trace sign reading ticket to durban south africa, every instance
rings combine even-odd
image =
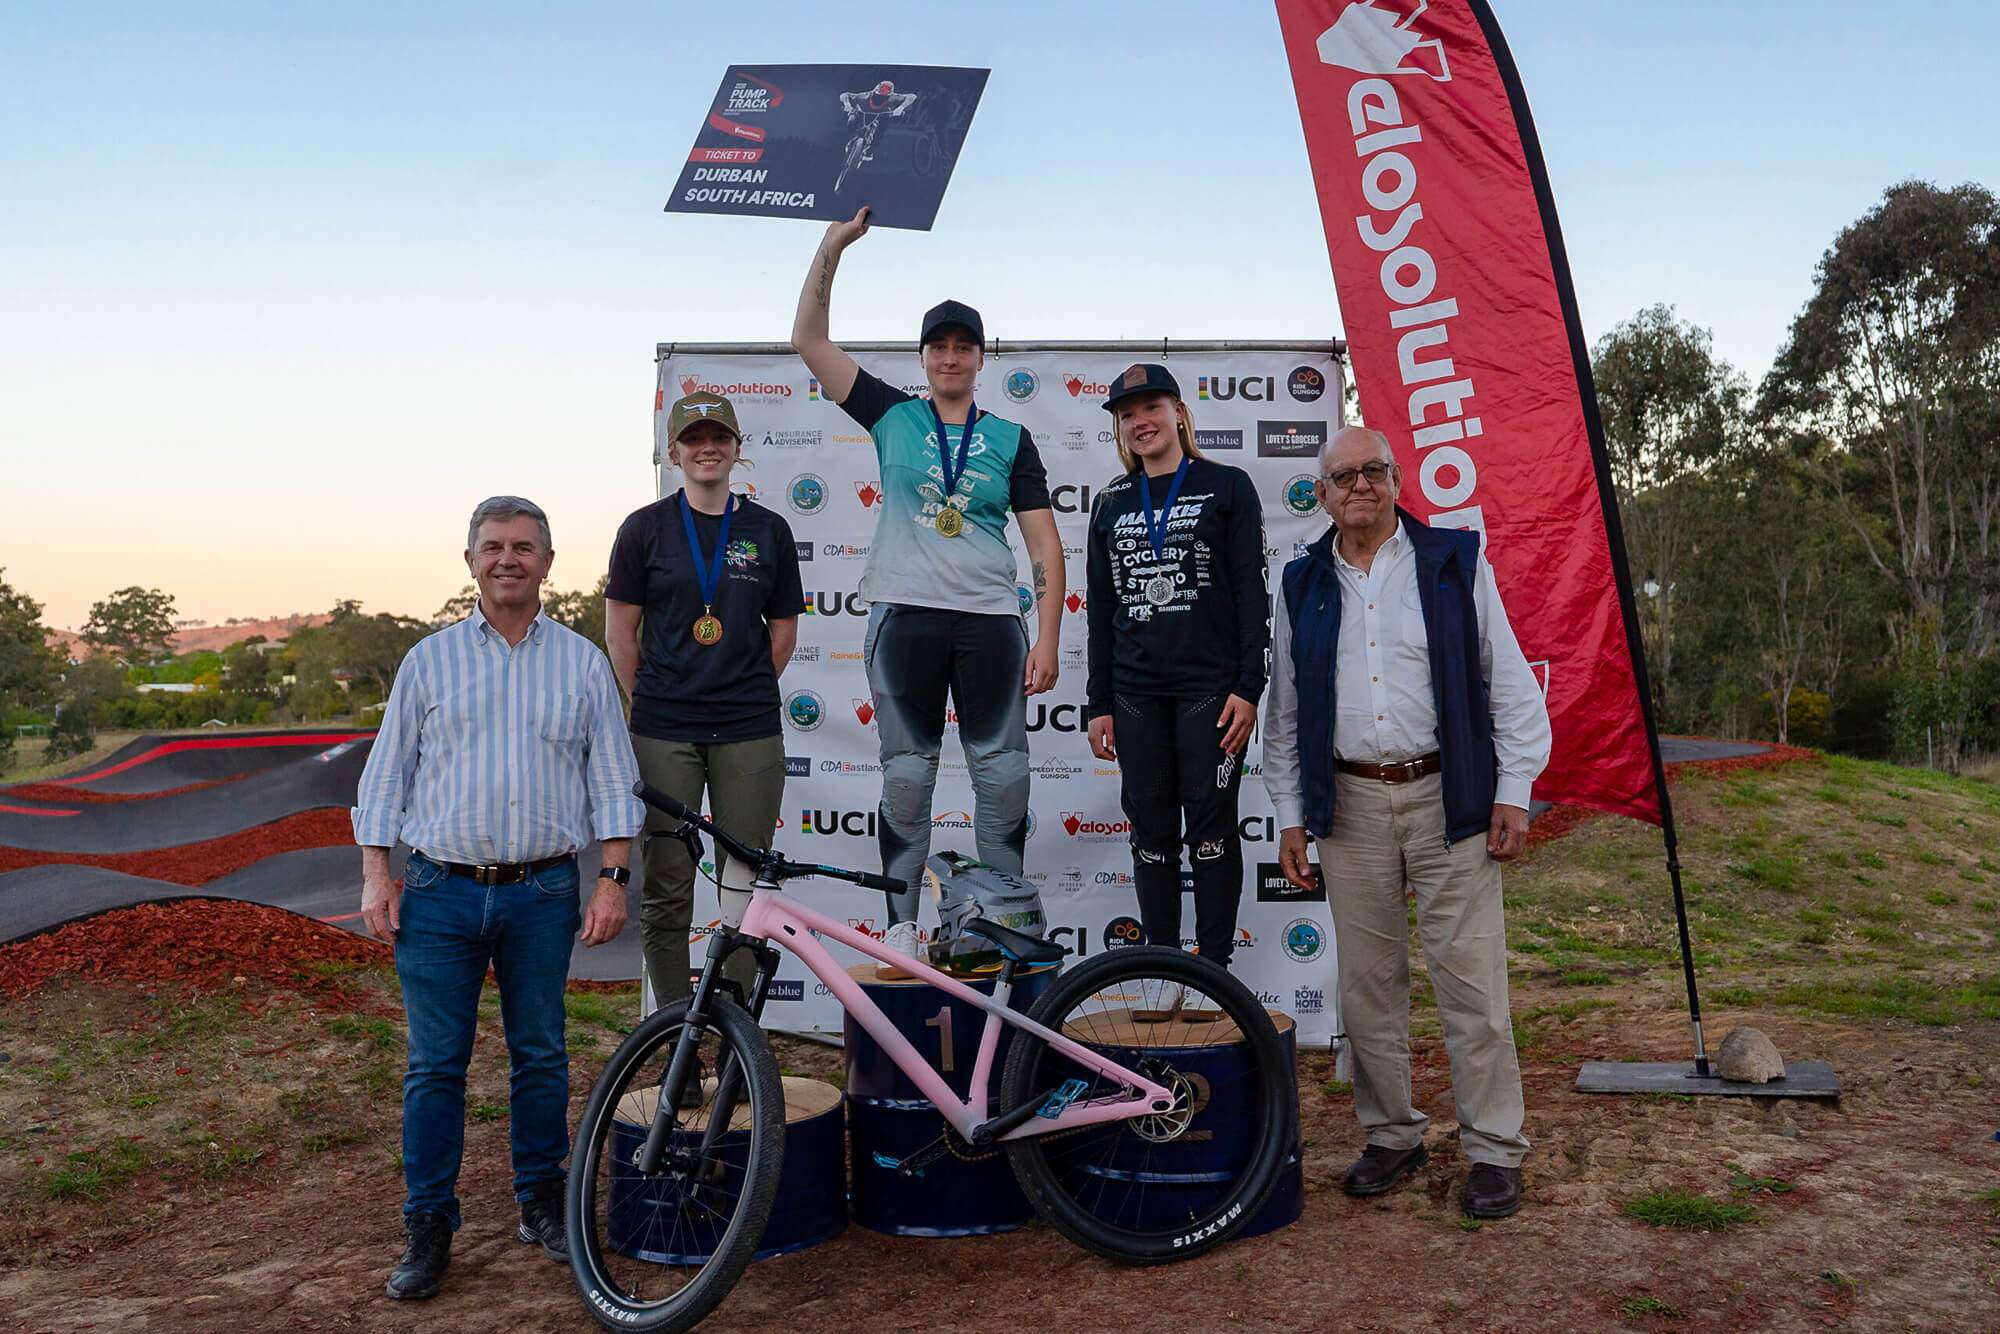
[[[742,214],[822,220],[848,219],[867,204],[872,225],[921,230],[930,229],[990,71],[985,69],[896,65],[779,65],[729,67],[666,209],[672,212]]]

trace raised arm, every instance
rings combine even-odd
[[[822,396],[835,403],[844,403],[852,390],[859,367],[829,336],[830,292],[837,267],[843,250],[866,233],[868,208],[864,205],[850,221],[830,224],[812,261],[797,306],[790,344],[821,383]]]

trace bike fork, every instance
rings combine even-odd
[[[658,1105],[645,1142],[634,1164],[639,1173],[650,1176],[659,1173],[669,1138],[678,1127],[679,1099],[696,1063],[696,1053],[711,1021],[711,1010],[718,987],[734,989],[734,984],[722,980],[723,965],[740,947],[754,950],[758,965],[751,995],[744,1004],[753,1019],[760,1018],[779,956],[769,945],[726,928],[711,951],[691,998],[682,1031],[661,1082]],[[726,1054],[718,1073],[718,1089],[701,1145],[705,1161],[728,1126],[741,1085],[742,1073],[733,1053]]]

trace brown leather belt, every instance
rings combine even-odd
[[[1441,771],[1441,759],[1438,752],[1411,760],[1381,764],[1340,760],[1336,760],[1336,767],[1342,772],[1371,780],[1394,784],[1410,782]]]
[[[450,873],[475,880],[479,884],[489,886],[517,883],[573,860],[575,854],[564,854],[527,863],[478,865],[438,861],[420,852],[414,853],[441,866]]]

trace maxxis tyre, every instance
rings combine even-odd
[[[1108,1226],[1075,1206],[1059,1183],[1039,1137],[1004,1143],[1016,1179],[1038,1215],[1076,1244],[1110,1261],[1141,1266],[1175,1262],[1201,1255],[1232,1237],[1264,1204],[1278,1180],[1294,1130],[1291,1108],[1296,1075],[1285,1061],[1283,1045],[1264,1008],[1247,988],[1221,967],[1182,950],[1130,945],[1103,954],[1062,975],[1034,1006],[1031,1018],[1058,1031],[1063,1017],[1077,1001],[1132,977],[1172,978],[1218,1002],[1249,1042],[1264,1096],[1262,1124],[1247,1131],[1258,1137],[1246,1168],[1229,1194],[1193,1224],[1167,1233],[1144,1233]],[[1033,1095],[1034,1068],[1048,1048],[1044,1041],[1022,1031],[1015,1036],[1002,1077],[1000,1107],[1013,1107]]]
[[[682,1026],[689,1001],[669,1003],[640,1023],[616,1050],[597,1081],[577,1129],[565,1199],[565,1219],[573,1278],[587,1311],[606,1329],[673,1334],[693,1328],[726,1298],[750,1262],[772,1211],[781,1173],[785,1132],[784,1088],[768,1040],[751,1016],[726,996],[718,993],[710,1002],[710,1029],[720,1033],[736,1054],[744,1072],[743,1094],[750,1109],[750,1141],[742,1199],[714,1254],[688,1286],[659,1304],[634,1304],[626,1300],[602,1267],[595,1228],[586,1226],[587,1165],[595,1163],[612,1120],[614,1093],[622,1089],[635,1063],[670,1056],[662,1035]]]

